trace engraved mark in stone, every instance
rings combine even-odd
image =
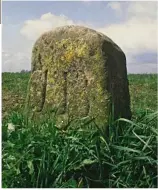
[[[64,100],[63,105],[64,109],[63,110],[63,115],[66,111],[67,105],[67,72],[65,72],[63,73],[64,79],[64,88],[63,86],[64,90],[63,88],[64,92]]]
[[[39,112],[43,110],[41,109],[43,109],[46,97],[46,93],[47,81],[47,75],[48,71],[47,69],[44,73],[44,79],[43,84],[42,95],[42,99],[41,104],[39,110]]]

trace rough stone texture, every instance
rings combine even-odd
[[[110,39],[106,36],[91,29],[79,26],[66,26],[57,28],[54,30],[44,33],[36,42],[33,48],[32,55],[32,72],[29,84],[26,108],[31,112],[42,114],[45,110],[56,111],[57,117],[57,126],[62,127],[74,119],[85,117],[94,118],[99,127],[104,127],[108,122],[109,116],[113,111],[115,119],[119,117],[129,118],[131,117],[129,92],[126,65],[126,59],[122,50]]]

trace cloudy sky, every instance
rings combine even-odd
[[[3,1],[2,14],[2,72],[18,72],[24,69],[29,71],[31,67],[31,55],[32,47],[37,38],[44,32],[59,26],[68,25],[83,25],[92,28],[105,34],[109,37],[122,48],[126,55],[127,61],[127,67],[128,73],[157,73],[157,2],[140,2],[142,1],[133,2],[129,1],[125,2],[112,2],[104,1],[92,2],[88,1],[72,2],[62,2],[58,1],[46,2],[37,1],[31,2],[32,1],[24,2],[11,2]]]

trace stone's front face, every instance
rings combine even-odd
[[[108,88],[111,74],[111,68],[109,66],[110,62],[108,60],[110,56],[108,51],[110,51],[118,48],[117,45],[114,49],[110,43],[108,50],[104,50],[107,45],[103,36],[92,30],[81,27],[73,27],[60,28],[54,31],[44,34],[36,43],[33,49],[32,62],[32,73],[29,84],[27,103],[27,109],[34,112],[44,112],[44,110],[50,110],[56,112],[57,116],[57,126],[62,127],[72,120],[88,116],[91,118],[95,118],[96,123],[100,126],[104,126],[108,123],[109,115],[111,111],[112,97],[117,95],[112,94],[111,88]],[[124,87],[128,92],[128,87],[125,83]],[[126,66],[124,60],[122,63],[124,68]],[[121,96],[125,96],[124,89]],[[125,103],[129,104],[128,99]],[[124,77],[125,74],[121,73]],[[122,84],[119,85],[120,89]],[[108,41],[109,44],[110,39]],[[119,74],[119,67],[118,72]]]

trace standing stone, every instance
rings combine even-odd
[[[114,118],[122,117],[131,119],[130,102],[125,55],[123,52],[111,39],[104,35],[91,29],[79,26],[66,26],[57,28],[54,30],[44,33],[36,42],[33,48],[32,55],[32,71],[28,90],[26,108],[28,112],[36,113],[40,111],[40,115],[49,110],[56,113],[57,117],[57,127],[62,127],[74,119],[79,119],[85,117],[94,118],[96,122],[101,128],[107,126],[110,115],[113,114]]]

